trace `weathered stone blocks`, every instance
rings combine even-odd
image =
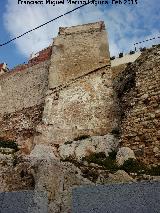
[[[69,158],[74,159],[78,161],[81,161],[83,157],[86,157],[93,153],[105,153],[106,157],[108,157],[110,152],[111,152],[114,150],[116,150],[119,144],[119,140],[112,135],[110,134],[102,136],[95,136],[88,138],[76,141],[69,142],[63,143],[65,144],[60,145],[59,150],[60,158],[65,159]]]
[[[97,69],[110,64],[109,50],[107,36],[103,22],[94,23],[86,25],[78,26],[67,28],[60,28],[59,36],[54,39],[52,54],[51,59],[51,65],[49,71],[49,89],[55,88],[61,85],[65,85],[66,83],[70,81],[86,74]]]
[[[157,46],[145,51],[133,64],[128,66],[124,72],[117,78],[121,79],[117,85],[118,89],[119,106],[119,110],[121,113],[121,122],[120,122],[122,133],[122,146],[126,146],[131,148],[135,153],[137,158],[145,163],[150,164],[159,164],[160,162],[158,151],[156,151],[160,149],[160,139],[158,131],[160,127],[159,112],[160,98],[159,100],[160,90],[160,69],[159,50],[160,46],[158,44]]]

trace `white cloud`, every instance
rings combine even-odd
[[[86,6],[81,9],[74,12],[47,25],[15,41],[17,47],[22,54],[28,57],[32,52],[36,52],[40,50],[49,45],[52,41],[53,37],[57,36],[59,26],[69,26],[102,20],[104,20],[107,26],[107,29],[109,33],[109,37],[110,49],[111,55],[115,55],[121,51],[129,51],[133,47],[133,43],[142,40],[146,37],[154,36],[153,35],[158,34],[158,30],[160,26],[158,21],[160,17],[158,11],[158,0],[153,0],[152,2],[149,0],[142,0],[138,5],[134,6],[112,6],[98,7],[91,5]],[[38,5],[17,5],[17,0],[7,0],[6,11],[4,15],[4,21],[6,29],[10,33],[11,37],[15,37],[23,33],[28,30],[33,28],[45,22],[74,8],[74,6],[69,4],[52,6],[42,5],[44,6]]]

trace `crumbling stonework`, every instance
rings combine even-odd
[[[6,113],[1,117],[0,122],[0,140],[11,140],[15,141],[21,146],[21,150],[26,154],[30,152],[32,150],[33,146],[33,142],[34,136],[38,134],[36,131],[36,126],[42,121],[43,105],[43,104],[40,105],[31,107],[12,113]]]
[[[28,68],[22,69],[22,70],[18,68],[12,71],[6,73],[0,76],[0,139],[7,140],[16,140],[23,150],[26,153],[30,152],[33,146],[33,138],[36,133],[36,127],[42,120],[42,115],[44,106],[45,96],[48,86],[48,71],[50,62],[48,60],[35,65],[29,63]]]
[[[60,158],[66,160],[64,159],[71,158],[77,160],[75,161],[80,161],[85,157],[89,156],[94,153],[104,153],[106,157],[108,157],[110,152],[111,152],[114,150],[116,150],[119,144],[119,140],[112,135],[110,134],[102,136],[95,136],[84,139],[81,139],[77,141],[67,142],[59,146],[59,152]]]
[[[30,189],[34,189],[35,185],[33,176],[30,169],[31,168],[29,162],[28,162],[23,159],[18,159],[16,155],[4,155],[0,153],[0,192],[9,191],[16,191]]]
[[[44,102],[45,94],[47,90],[48,82],[48,73],[49,61],[46,61],[21,71],[17,71],[9,72],[1,76],[0,77],[0,115],[3,116],[5,112],[6,113],[11,113],[22,110],[22,109],[38,105]]]
[[[47,96],[43,117],[44,128],[48,125],[48,129],[42,129],[42,136],[46,142],[48,137],[49,143],[61,143],[65,141],[72,140],[77,137],[83,135],[103,135],[112,131],[113,125],[113,120],[112,107],[113,103],[112,96],[112,88],[111,81],[108,76],[110,76],[111,72],[110,68],[103,68],[95,72],[83,77],[76,80],[67,86],[52,93]],[[38,130],[39,132],[41,127],[39,127]]]
[[[95,23],[66,28],[60,28],[58,38],[57,36],[54,40],[51,59],[51,64],[49,72],[49,89],[53,89],[62,85],[66,85],[70,81],[89,73],[95,70],[110,64],[109,55],[109,49],[106,31],[105,30],[105,26],[103,21]]]
[[[121,117],[122,121],[121,125],[122,133],[122,145],[130,147],[135,153],[136,157],[146,163],[151,164],[155,164],[160,163],[159,155],[160,147],[160,139],[159,135],[160,123],[160,74],[160,45],[153,48],[148,50],[147,50],[141,55],[139,59],[135,61],[132,65],[128,66],[124,72],[120,75],[117,82],[119,81],[118,85],[117,94],[119,97],[121,110]]]
[[[36,54],[31,58],[29,60],[27,64],[24,64],[18,65],[11,70],[12,74],[14,71],[14,73],[20,71],[21,71],[36,65],[42,62],[44,62],[50,60],[50,59],[52,52],[52,47],[50,46],[46,48]]]
[[[112,85],[112,72],[110,66],[109,53],[104,24],[103,22],[68,28],[61,28],[58,37],[54,39],[54,41],[51,59],[51,65],[49,71],[49,90],[47,93],[43,117],[43,125],[38,126],[36,130],[43,135],[35,138],[35,143],[40,140],[48,143],[57,144],[70,140],[82,135],[103,135],[112,131],[114,124],[114,120],[112,112],[113,100],[112,96],[113,92]]]
[[[0,107],[0,113],[3,126],[2,130],[8,131],[8,135],[17,135],[16,131],[20,132],[24,125],[29,129],[27,125],[31,126],[33,123],[28,124],[28,120],[22,119],[23,123],[22,127],[17,128],[18,124],[13,129],[4,125],[10,122],[10,126],[14,126],[14,122],[12,118],[19,121],[19,118],[15,118],[11,113],[23,114],[24,109],[28,109],[28,113],[34,115],[34,111],[39,106],[44,109],[42,119],[41,114],[42,110],[39,111],[39,121],[34,124],[34,131],[39,133],[35,135],[34,144],[44,141],[44,143],[58,144],[82,135],[104,135],[110,133],[114,127],[114,117],[112,111],[113,105],[112,72],[110,68],[109,50],[106,31],[103,21],[95,23],[67,28],[60,28],[58,37],[54,39],[53,45],[40,52],[34,57],[30,59],[28,64],[16,68],[5,75],[1,76],[0,81],[1,90],[0,97],[1,102]],[[6,115],[11,118],[6,120]],[[30,111],[30,107],[34,108]]]

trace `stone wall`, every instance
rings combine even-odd
[[[48,60],[35,65],[33,63],[29,63],[26,68],[20,66],[13,70],[0,76],[0,140],[16,140],[19,145],[21,145],[21,149],[27,154],[29,153],[33,146],[33,139],[35,134],[37,134],[35,129],[38,124],[42,121],[42,114],[44,106],[45,98],[46,93],[48,88],[48,73],[50,61]]]
[[[112,95],[113,93],[111,81],[111,69],[106,67],[88,75],[82,77],[74,81],[70,84],[62,89],[51,92],[47,97],[43,116],[43,120],[44,126],[40,125],[37,131],[42,133],[44,141],[48,140],[52,143],[59,143],[70,140],[73,140],[78,137],[84,135],[104,135],[112,131],[113,125],[113,117],[112,110],[113,102]]]
[[[124,72],[119,76],[115,84],[116,92],[120,101],[119,114],[121,118],[122,142],[122,146],[127,146],[131,148],[135,153],[136,157],[146,163],[155,164],[160,163],[159,155],[160,151],[160,131],[159,133],[160,125],[160,46],[156,46],[155,48],[149,49],[142,54],[139,59],[132,64],[128,66]]]
[[[112,94],[112,86],[109,51],[107,36],[103,22],[99,22],[67,28],[60,28],[58,37],[54,39],[53,45],[41,51],[29,60],[28,64],[18,66],[6,74],[0,77],[0,123],[1,127],[0,138],[5,139],[13,139],[21,142],[21,145],[27,141],[30,147],[32,147],[34,135],[35,137],[35,142],[44,140],[45,143],[60,143],[68,140],[72,140],[81,135],[104,135],[112,131],[113,126],[112,103],[113,105]]]
[[[42,133],[42,137],[45,143],[46,142],[58,144],[69,140],[73,140],[77,137],[84,135],[104,135],[112,131],[113,125],[113,116],[112,111],[113,101],[112,94],[113,96],[112,83],[112,72],[110,66],[109,52],[108,48],[107,37],[103,22],[67,28],[61,28],[58,36],[54,41],[51,60],[51,64],[49,72],[49,90],[47,94],[43,118],[43,125],[40,125],[37,129],[38,132]],[[36,141],[40,141],[39,136]]]
[[[49,61],[46,61],[30,67],[24,70],[17,71],[13,71],[0,76],[0,114],[1,116],[5,114],[6,113],[10,113],[21,110],[24,108],[32,107],[33,106],[38,105],[44,102],[45,92],[46,94],[48,83],[48,75]]]
[[[109,49],[106,31],[105,32],[105,27],[103,22],[98,22],[96,23],[83,25],[67,28],[60,28],[59,35],[54,40],[51,59],[51,64],[49,72],[49,88],[52,89],[58,86],[64,85],[68,82],[77,78],[106,65],[110,64],[109,55]]]
[[[13,113],[5,113],[5,114],[0,120],[0,140],[6,141],[7,140],[13,140],[17,142],[21,147],[21,150],[26,154],[27,154],[32,150],[33,146],[33,142],[34,136],[39,133],[36,133],[36,127],[42,120],[42,115],[44,107],[44,104],[40,104],[35,106],[24,109],[21,110]]]
[[[136,52],[132,54],[127,54],[123,55],[123,57],[116,58],[113,60],[111,60],[111,66],[113,67],[129,63],[133,63],[134,61],[138,59],[138,58],[141,54],[141,52]]]
[[[120,76],[120,72],[121,73],[126,69],[127,65],[128,64],[122,64],[120,65],[119,65],[111,67],[112,69],[112,78],[115,79],[119,74]]]
[[[18,159],[15,155],[4,155],[0,153],[0,192],[10,191],[14,191],[25,190],[34,189],[35,185],[34,178],[30,170],[31,166],[28,161]]]

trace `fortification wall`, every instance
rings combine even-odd
[[[15,140],[19,143],[26,154],[32,149],[34,135],[37,134],[35,129],[38,124],[42,121],[42,113],[43,111],[46,92],[48,88],[48,73],[50,61],[46,59],[46,61],[39,63],[35,65],[31,63],[28,64],[26,68],[20,66],[10,72],[0,76],[0,128],[1,126],[0,135],[0,139],[5,140]]]
[[[25,69],[29,68],[36,65],[37,64],[41,63],[42,62],[46,62],[44,61],[50,60],[50,58],[52,54],[52,47],[50,46],[33,55],[33,57],[29,60],[27,64],[22,64],[18,65],[11,70],[12,73],[15,72],[21,71]]]
[[[67,28],[60,28],[59,36],[55,38],[52,51],[53,53],[51,57],[51,64],[49,72],[49,88],[52,89],[65,84],[70,81],[84,75],[101,67],[106,66],[106,64],[110,64],[109,55],[109,51],[107,35],[105,29],[104,22],[96,22],[98,23],[89,24],[78,26]]]
[[[111,131],[113,122],[112,111],[113,98],[112,97],[112,75],[110,65],[110,60],[107,40],[107,36],[103,22],[96,23],[68,28],[60,28],[59,36],[54,41],[51,59],[51,65],[49,71],[49,89],[44,110],[43,119],[43,125],[38,126],[37,131],[42,133],[42,137],[45,143],[47,141],[50,143],[62,143],[66,141],[71,140],[82,135],[103,135],[108,133]],[[39,136],[35,142],[36,143],[40,141]]]
[[[120,76],[120,72],[121,73],[126,69],[127,65],[126,63],[124,64],[123,64],[111,67],[112,69],[112,78],[115,79],[119,74]]]
[[[122,146],[127,146],[134,150],[137,158],[145,162],[150,164],[154,163],[155,164],[160,162],[160,130],[159,132],[160,126],[160,54],[160,45],[146,51],[141,55],[139,59],[135,61],[132,65],[128,66],[124,72],[119,76],[118,91],[118,97],[120,101],[120,106],[122,137]]]
[[[113,117],[112,110],[113,102],[112,95],[113,93],[111,81],[107,76],[111,76],[111,68],[103,68],[95,72],[84,77],[84,76],[74,81],[62,89],[53,92],[47,96],[43,117],[44,128],[41,126],[38,130],[38,132],[43,132],[43,140],[47,142],[47,140],[51,143],[61,143],[65,141],[71,141],[80,136],[85,135],[103,135],[108,133],[112,131],[113,125]]]
[[[47,91],[48,81],[48,73],[49,63],[48,61],[35,65],[23,70],[14,71],[3,75],[0,78],[0,113],[2,117],[5,113],[11,113],[22,110],[22,109],[30,107],[41,104],[43,101],[44,103],[45,92]]]

